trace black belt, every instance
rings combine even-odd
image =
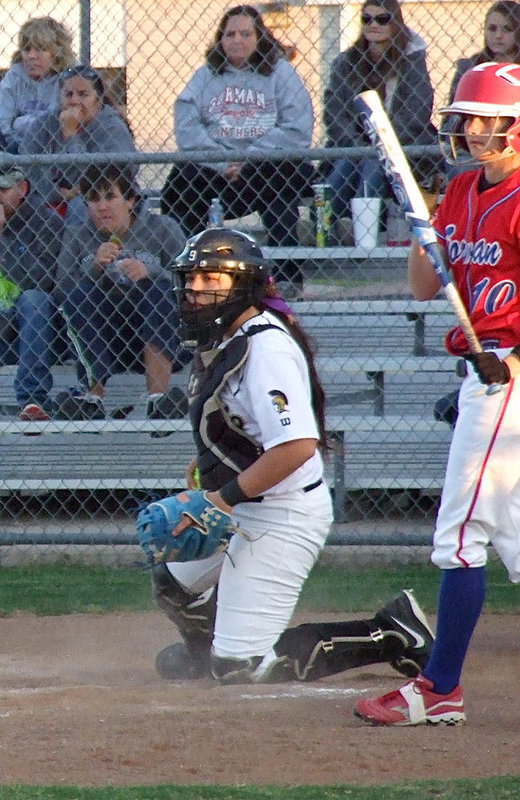
[[[307,493],[319,487],[323,483],[323,479],[319,479],[313,483],[307,485],[302,488],[303,492]],[[246,502],[251,503],[261,503],[265,498],[265,496],[261,495],[253,498],[249,498]]]

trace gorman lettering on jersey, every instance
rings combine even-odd
[[[467,308],[478,337],[485,347],[512,347],[520,341],[520,169],[499,183],[478,191],[482,170],[477,169],[460,174],[450,181],[444,198],[437,210],[433,222],[440,241],[446,249],[448,264],[458,289]],[[445,341],[448,352],[457,355],[468,352],[468,344],[459,326],[449,332]]]
[[[460,261],[464,264],[469,264],[473,262],[483,265],[485,264],[495,266],[499,264],[503,252],[499,241],[488,242],[484,237],[474,242],[468,241],[463,238],[459,239],[456,238],[456,225],[447,225],[446,232],[446,244],[448,251],[448,257],[451,264],[454,264]]]

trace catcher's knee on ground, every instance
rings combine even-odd
[[[276,683],[294,679],[294,672],[291,668],[287,658],[277,656],[274,650],[270,651],[266,656],[254,656],[244,659],[218,656],[211,649],[210,660],[210,671],[213,678],[224,684]]]

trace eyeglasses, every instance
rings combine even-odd
[[[364,25],[370,24],[374,22],[382,26],[388,25],[392,19],[392,13],[383,13],[372,15],[364,12],[361,16],[361,20]]]

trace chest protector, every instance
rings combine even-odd
[[[247,360],[251,346],[251,336],[273,328],[284,331],[275,324],[251,326],[244,334],[232,339],[224,348],[197,351],[193,359],[188,391],[189,414],[197,451],[197,463],[200,474],[202,488],[213,491],[218,489],[257,460],[263,451],[262,445],[242,430],[239,423],[223,406],[219,395],[229,378],[241,369]]]

